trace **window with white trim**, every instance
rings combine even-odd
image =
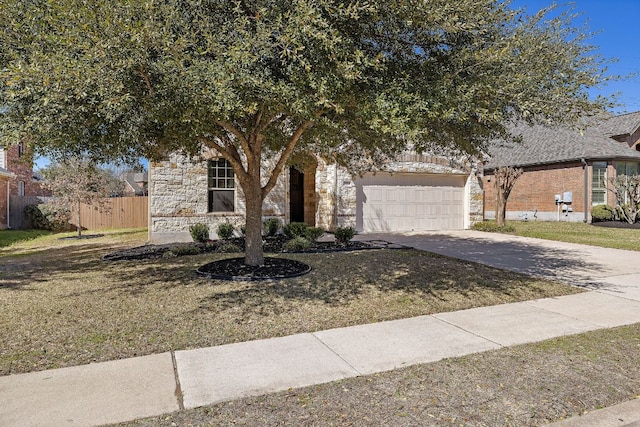
[[[592,205],[597,205],[606,204],[606,194],[607,190],[606,185],[607,175],[606,177],[607,163],[605,162],[593,162],[592,167]]]
[[[224,158],[208,161],[208,212],[234,212],[235,208],[235,175],[231,164]]]
[[[24,181],[18,181],[18,196],[24,196],[25,194],[25,185]]]
[[[639,162],[616,162],[616,176],[632,176],[640,174]]]

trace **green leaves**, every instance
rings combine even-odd
[[[574,14],[570,10],[548,19],[547,11],[528,17],[493,0],[425,1],[394,0],[386,2],[312,0],[225,1],[131,0],[105,4],[72,0],[20,2],[0,0],[0,104],[9,108],[0,121],[1,142],[29,141],[40,154],[53,155],[85,151],[102,160],[126,156],[149,156],[175,149],[198,153],[198,141],[215,141],[216,145],[242,151],[238,137],[218,124],[226,121],[247,137],[257,130],[274,154],[285,149],[299,125],[314,120],[313,132],[296,143],[320,151],[358,144],[358,151],[393,153],[409,145],[422,150],[438,145],[469,152],[480,150],[485,140],[504,132],[503,123],[517,116],[532,121],[567,121],[603,109],[608,100],[589,100],[585,89],[604,82],[604,60],[591,54],[584,31],[571,25]]]

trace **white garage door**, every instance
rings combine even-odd
[[[464,189],[466,177],[453,175],[397,174],[378,173],[374,175],[366,175],[356,182],[357,196],[357,230],[366,232],[447,230],[464,228]]]

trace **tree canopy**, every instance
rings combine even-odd
[[[0,0],[0,105],[7,107],[0,121],[0,144],[24,140],[44,155],[87,154],[100,162],[120,158],[158,158],[175,149],[198,154],[202,145],[218,152],[230,162],[247,197],[247,239],[259,238],[253,230],[261,204],[296,149],[329,154],[346,164],[382,159],[408,147],[420,151],[439,147],[477,154],[488,139],[506,135],[505,124],[516,119],[544,122],[569,121],[604,110],[605,99],[590,100],[586,89],[605,82],[605,61],[593,53],[585,32],[571,23],[575,17],[569,9],[550,19],[545,11],[529,16],[498,0],[392,0],[386,1],[284,0],[123,0],[112,2],[77,0]],[[259,163],[270,156],[276,165],[270,176],[260,177]]]

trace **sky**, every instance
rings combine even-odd
[[[590,91],[591,96],[603,95],[608,96],[618,92],[618,102],[622,104],[613,111],[619,114],[640,110],[640,31],[636,30],[640,19],[640,0],[574,0],[570,2],[581,15],[575,22],[576,27],[586,22],[589,29],[596,34],[590,40],[590,44],[598,46],[597,52],[607,58],[617,58],[618,62],[609,65],[609,74],[627,76],[633,73],[639,74],[620,81],[611,82],[602,88],[597,88]],[[539,10],[551,4],[554,0],[512,0],[512,8],[526,7],[527,14],[534,14]],[[557,0],[558,4],[563,5],[568,4],[561,0]]]

